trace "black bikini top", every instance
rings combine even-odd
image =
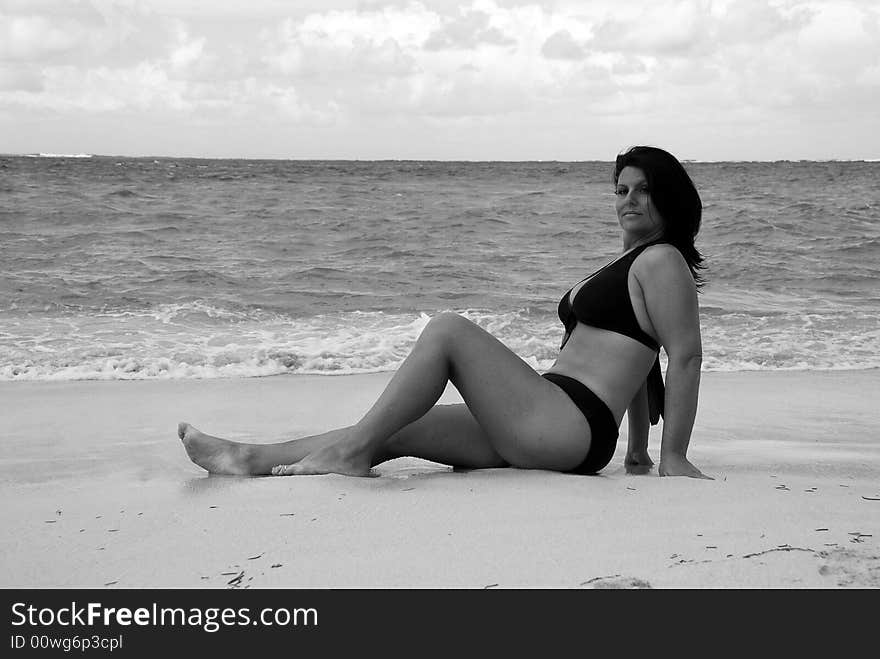
[[[628,285],[628,276],[632,263],[645,248],[658,243],[653,242],[635,248],[587,277],[575,296],[571,300],[572,287],[561,299],[558,308],[558,315],[565,327],[566,332],[560,349],[565,345],[578,322],[627,336],[658,352],[660,347],[654,339],[640,328],[632,306]],[[663,385],[658,356],[647,379],[651,423],[656,424],[663,411]]]
[[[566,340],[578,322],[591,326],[625,335],[638,341],[655,351],[660,349],[658,343],[640,328],[632,307],[628,286],[628,275],[632,264],[645,248],[656,243],[650,243],[631,250],[586,278],[583,284],[572,301],[571,296],[574,286],[563,296],[558,307],[559,316],[566,329]]]

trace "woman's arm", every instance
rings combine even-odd
[[[669,358],[666,375],[665,413],[661,446],[659,474],[663,476],[676,476],[681,475],[702,478],[708,478],[689,462],[686,455],[696,413],[700,376],[701,356],[697,354]]]
[[[646,308],[652,324],[668,357],[664,405],[664,416],[659,471],[660,476],[687,476],[708,479],[686,457],[697,408],[702,353],[696,285],[684,259],[674,247],[664,244],[645,251],[643,277],[637,277],[644,294]]]
[[[647,473],[654,464],[648,453],[648,438],[650,426],[646,383],[643,383],[631,402],[627,410],[628,428],[628,441],[627,450],[624,462],[628,473]]]

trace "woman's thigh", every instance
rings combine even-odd
[[[394,435],[385,447],[385,453],[378,461],[407,456],[420,458],[454,466],[476,469],[510,466],[494,449],[488,436],[465,404],[444,404],[434,406],[429,412]]]
[[[589,450],[590,432],[589,424],[568,396],[555,385],[539,375],[534,369],[489,333],[468,320],[454,314],[444,314],[437,319],[434,330],[440,332],[450,360],[450,378],[496,453],[509,464],[517,467],[568,470],[580,463]]]

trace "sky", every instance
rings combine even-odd
[[[692,160],[877,159],[880,153],[880,0],[547,0],[0,0],[0,153],[85,153],[137,156],[342,159],[521,160],[609,160],[633,144],[653,144]]]

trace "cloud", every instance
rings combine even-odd
[[[192,39],[184,28],[179,31],[179,43],[170,54],[168,58],[171,67],[177,70],[185,69],[189,69],[196,65],[206,57],[205,48],[206,39],[203,37]]]
[[[352,120],[358,115],[419,116],[430,117],[475,116],[509,111],[519,106],[526,94],[512,71],[504,71],[511,63],[486,45],[513,45],[513,41],[492,25],[489,14],[481,11],[467,11],[450,18],[418,4],[408,4],[402,7],[386,6],[368,9],[315,13],[299,19],[289,19],[277,28],[265,33],[266,52],[263,57],[269,75],[285,84],[295,85],[318,108],[334,102],[338,111]]]
[[[32,62],[50,59],[55,56],[60,56],[80,46],[86,39],[88,31],[84,26],[75,20],[51,18],[37,15],[5,15],[0,12],[0,60]]]
[[[816,15],[816,9],[812,6],[791,4],[778,5],[762,0],[729,0],[709,3],[705,0],[682,0],[652,3],[632,11],[630,15],[622,19],[614,15],[597,20],[589,46],[592,50],[606,52],[636,53],[657,56],[700,56],[717,52],[726,47],[739,44],[766,44],[778,38],[796,34],[808,26]]]
[[[43,76],[36,67],[28,66],[18,66],[12,67],[0,64],[0,92],[5,91],[21,91],[31,93],[38,93],[44,90]]]
[[[448,49],[462,49],[471,50],[482,45],[501,46],[508,46],[515,45],[516,41],[503,33],[499,28],[490,25],[491,16],[483,11],[464,11],[458,16],[444,21],[443,27],[432,32],[424,43],[424,49],[431,51],[436,51]]]
[[[7,102],[32,110],[48,110],[54,113],[75,112],[82,111],[104,113],[131,109],[142,110],[187,110],[190,106],[183,94],[183,83],[171,81],[163,70],[150,64],[145,63],[130,69],[100,67],[83,71],[71,66],[54,67],[44,72],[39,94],[24,93],[20,90],[0,97]]]
[[[567,30],[561,30],[552,34],[544,43],[541,49],[541,54],[549,59],[570,60],[582,60],[586,55],[585,50],[578,44]]]
[[[589,48],[596,51],[653,54],[686,53],[693,50],[695,46],[702,43],[705,15],[702,10],[706,4],[697,1],[656,3],[640,9],[628,8],[633,15],[623,20],[615,17],[602,19],[594,28]]]
[[[781,35],[796,33],[808,25],[815,16],[815,11],[808,7],[795,7],[788,9],[759,0],[740,0],[728,4],[722,13],[716,17],[710,29],[709,38],[718,40],[724,43],[765,43]]]
[[[186,27],[181,20],[155,13],[148,4],[115,0],[91,0],[76,2],[64,0],[36,0],[32,1],[8,0],[0,8],[0,60],[12,65],[71,66],[84,70],[103,67],[116,68],[135,66],[146,61],[157,61],[169,58],[170,50],[181,46],[181,35],[186,33]]]
[[[332,26],[316,20],[303,23],[288,21],[275,33],[267,35],[267,52],[262,56],[271,71],[296,78],[314,78],[324,76],[339,76],[344,79],[370,77],[393,77],[407,75],[415,70],[413,57],[405,52],[395,37],[393,30],[355,30],[350,24],[347,30],[335,30]]]
[[[615,76],[625,76],[645,74],[649,71],[645,63],[643,58],[635,56],[623,55],[614,59],[611,69],[611,73]]]
[[[493,117],[512,134],[540,133],[546,141],[558,132],[588,132],[591,126],[676,126],[689,118],[692,126],[715,124],[707,139],[762,120],[768,127],[798,121],[819,131],[830,116],[859,121],[864,135],[872,132],[863,119],[875,109],[879,80],[880,7],[864,0],[703,0],[662,1],[572,0],[365,0],[230,0],[213,6],[194,0],[5,0],[0,7],[0,112],[10,125],[31,115],[66,117],[68,112],[106,117],[165,117],[166,125],[282,122],[286,125],[333,127],[357,135],[359,125],[384,126],[392,135],[404,123],[412,136],[431,140],[438,125],[492,127]]]

